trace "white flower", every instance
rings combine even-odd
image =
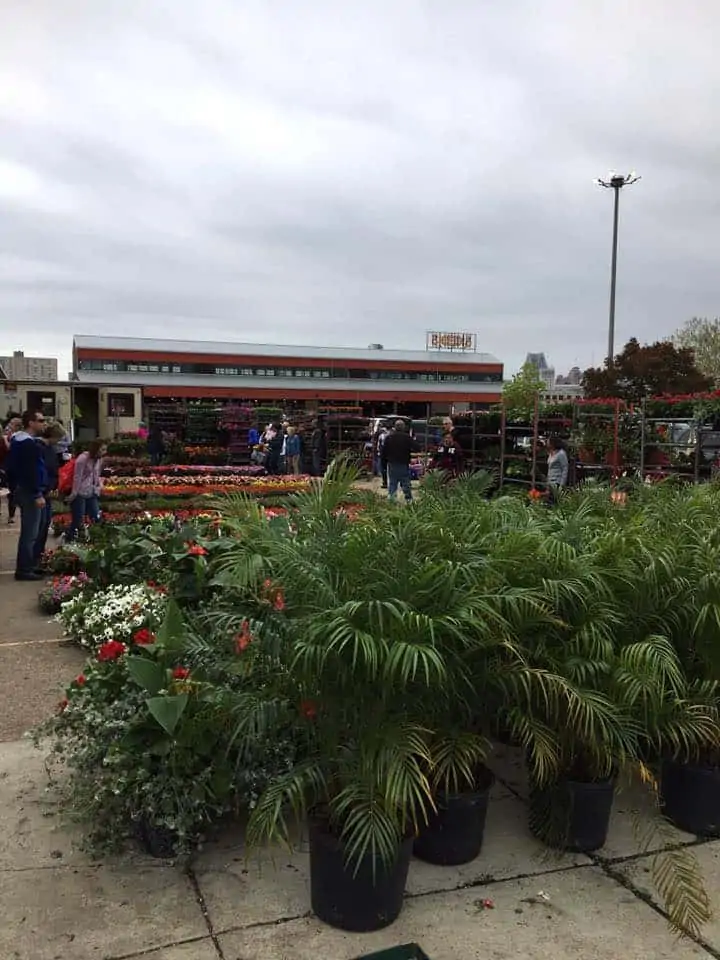
[[[129,643],[137,630],[146,625],[155,628],[162,622],[167,604],[167,597],[144,584],[124,585],[115,584],[87,598],[82,595],[64,604],[56,619],[63,624],[65,635],[84,646],[94,648],[111,639]]]

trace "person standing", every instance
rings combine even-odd
[[[382,426],[378,434],[377,443],[377,456],[379,465],[381,480],[381,485],[383,489],[388,489],[388,462],[385,450],[385,444],[390,432],[385,426]]]
[[[45,465],[36,437],[44,430],[45,418],[41,412],[27,411],[22,414],[21,423],[22,429],[15,433],[11,439],[6,463],[9,486],[15,501],[21,512],[21,527],[18,541],[15,580],[36,581],[41,579],[41,574],[35,570],[35,547],[44,514],[45,504],[44,490],[46,485]]]
[[[294,426],[288,425],[285,440],[285,460],[287,473],[294,475],[300,475],[300,469],[301,440]]]
[[[153,424],[149,432],[147,439],[147,447],[152,466],[159,466],[165,453],[165,443],[162,430],[158,424]]]
[[[88,450],[78,456],[75,462],[72,490],[69,498],[71,506],[71,523],[66,536],[68,542],[74,540],[83,526],[86,516],[92,522],[99,521],[99,499],[101,487],[102,458],[106,451],[104,441],[95,438],[88,446]]]
[[[324,427],[318,420],[312,420],[311,446],[312,456],[312,472],[314,477],[320,477],[324,475],[327,456],[327,439]]]
[[[412,455],[417,446],[406,430],[404,421],[397,420],[393,431],[387,435],[383,447],[383,451],[387,466],[388,498],[394,500],[399,486],[402,490],[407,503],[412,501],[411,477],[410,466]]]
[[[17,417],[12,417],[7,423],[0,438],[0,473],[7,484],[8,488],[8,494],[7,498],[8,506],[8,525],[14,524],[17,507],[12,491],[9,488],[9,482],[7,482],[7,472],[5,464],[9,451],[11,440],[14,434],[18,432],[22,426],[21,418]]]
[[[276,475],[280,473],[281,467],[281,459],[284,442],[284,439],[280,425],[272,425],[266,432],[266,443],[268,451],[267,466],[268,473],[272,475]]]
[[[56,492],[58,487],[59,470],[64,461],[63,455],[58,445],[65,435],[63,427],[56,423],[48,425],[40,437],[35,440],[39,445],[45,468],[45,484],[43,492],[45,504],[34,549],[34,569],[40,573],[41,559],[46,547],[47,539],[52,521],[52,502],[49,496]]]
[[[552,498],[558,490],[567,487],[569,471],[569,462],[563,441],[556,437],[550,437],[547,442],[548,456],[547,483]]]

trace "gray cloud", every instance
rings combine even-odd
[[[73,332],[259,339],[292,342],[422,347],[426,328],[477,330],[480,345],[516,368],[527,350],[545,350],[559,369],[601,361],[605,342],[612,198],[590,183],[610,166],[639,169],[644,179],[623,196],[617,338],[665,336],[692,314],[720,313],[715,240],[720,203],[715,180],[720,153],[715,111],[720,93],[720,71],[713,40],[717,14],[712,0],[690,0],[680,9],[669,0],[638,0],[628,8],[613,0],[599,7],[559,0],[481,6],[464,0],[339,5],[328,0],[291,5],[275,0],[209,0],[201,8],[142,0],[98,4],[37,0],[30,7],[13,0],[4,17],[14,28],[0,38],[0,331],[4,348],[60,354],[66,367]]]

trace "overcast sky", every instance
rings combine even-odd
[[[423,348],[427,329],[476,331],[479,349],[497,354],[512,372],[530,351],[544,351],[560,372],[602,360],[606,342],[612,195],[591,183],[610,169],[637,170],[643,179],[622,195],[616,341],[663,337],[692,315],[720,315],[720,61],[718,0],[635,0],[621,2],[416,0],[4,0],[0,41],[0,354],[17,349],[60,357],[62,375],[68,367],[73,332],[288,343]]]

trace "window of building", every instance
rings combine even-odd
[[[27,409],[42,412],[45,417],[53,419],[56,415],[56,394],[53,392],[46,392],[28,391],[27,396]]]
[[[441,370],[394,370],[390,369],[370,370],[361,367],[348,369],[340,366],[325,368],[286,367],[282,368],[219,366],[209,363],[154,364],[149,362],[130,362],[122,360],[79,359],[78,369],[114,373],[137,373],[216,376],[269,377],[304,379],[347,379],[365,381],[417,381],[429,383],[445,382],[450,383],[472,382],[477,383],[502,383],[502,372],[473,371],[471,366],[460,372],[453,368]]]
[[[110,393],[107,399],[107,416],[112,417],[135,418],[135,397],[133,393]]]

